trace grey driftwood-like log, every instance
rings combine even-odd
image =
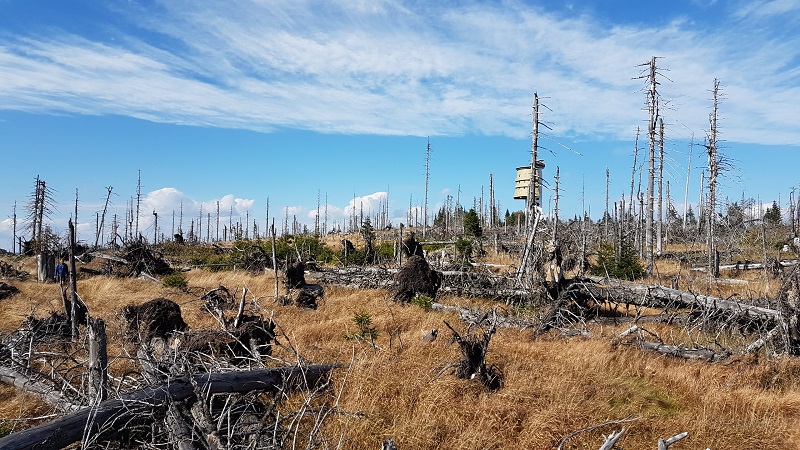
[[[51,386],[45,383],[32,378],[26,375],[20,370],[18,370],[4,363],[0,367],[0,383],[11,385],[21,391],[31,393],[41,398],[49,404],[62,411],[74,411],[80,409],[81,406],[73,402]],[[0,448],[4,448],[0,443]]]
[[[453,311],[458,313],[462,320],[467,323],[471,323],[480,326],[483,324],[491,325],[494,320],[494,325],[498,327],[527,329],[526,328],[536,327],[538,324],[533,322],[500,314],[496,314],[496,311],[488,310],[474,309],[457,306],[443,304],[434,302],[431,306],[432,310],[445,311]]]
[[[439,272],[442,276],[442,282],[437,295],[446,295],[475,298],[485,298],[504,302],[510,304],[528,303],[547,297],[542,287],[537,285],[530,289],[521,289],[514,277],[495,274],[485,271],[461,271],[451,270]],[[349,268],[330,269],[314,272],[311,276],[318,282],[326,284],[333,284],[353,289],[391,289],[395,284],[394,277],[397,272],[397,268],[365,267],[347,267]]]
[[[781,313],[777,310],[746,304],[742,302],[686,292],[657,285],[642,284],[593,276],[585,278],[592,283],[583,283],[588,293],[600,301],[610,300],[616,302],[648,307],[668,307],[695,308],[726,311],[756,319],[778,320]]]
[[[637,345],[644,349],[654,351],[665,355],[687,359],[699,359],[711,362],[716,362],[724,360],[731,356],[731,352],[714,352],[713,350],[704,348],[691,348],[654,342],[640,341]]]
[[[107,400],[96,406],[83,409],[66,415],[58,419],[36,427],[13,433],[0,439],[0,450],[57,450],[81,440],[85,433],[93,439],[112,437],[130,418],[142,415],[154,409],[195,396],[195,385],[200,386],[205,394],[232,393],[243,393],[253,391],[266,391],[276,389],[282,386],[303,385],[313,385],[338,365],[313,365],[302,367],[287,367],[208,374],[200,374],[173,379],[163,384],[146,388],[117,399]]]
[[[719,270],[750,270],[763,269],[765,264],[746,261],[744,262],[738,262],[734,264],[720,265]],[[800,265],[800,260],[796,259],[790,260],[783,260],[778,263],[782,267],[792,267]],[[707,267],[694,267],[689,270],[695,271],[707,272]]]

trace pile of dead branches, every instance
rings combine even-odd
[[[122,252],[121,258],[128,263],[125,267],[115,271],[129,277],[137,277],[144,273],[151,276],[158,276],[167,275],[173,272],[173,270],[160,253],[155,252],[151,247],[142,242],[136,242],[126,247]],[[115,262],[120,262],[116,259]],[[114,269],[119,269],[119,266]]]
[[[21,281],[25,281],[30,275],[29,273],[20,269],[15,268],[11,264],[4,261],[0,261],[0,278],[7,279],[15,279]]]
[[[268,254],[263,248],[257,245],[251,245],[243,249],[235,248],[240,254],[239,263],[245,270],[252,272],[262,272],[266,269],[272,268],[273,265],[272,256]]]
[[[0,300],[1,300],[16,294],[19,293],[19,289],[12,285],[8,284],[4,282],[0,282]]]
[[[277,326],[272,318],[265,320],[259,315],[244,314],[244,296],[238,312],[231,320],[221,317],[221,330],[190,330],[182,319],[179,306],[168,299],[156,299],[141,305],[128,305],[123,314],[128,320],[128,330],[138,337],[133,341],[123,342],[123,353],[130,355],[134,368],[119,378],[107,377],[98,388],[93,374],[107,371],[107,359],[96,359],[97,347],[103,341],[101,354],[105,355],[105,326],[101,320],[87,319],[87,329],[77,339],[70,335],[66,320],[56,314],[49,319],[27,320],[27,331],[5,336],[0,346],[0,381],[41,396],[64,415],[46,424],[13,433],[0,439],[1,449],[60,449],[81,441],[83,448],[160,448],[173,445],[180,449],[288,448],[301,441],[314,448],[332,443],[322,424],[337,408],[326,391],[333,365],[303,365],[269,368],[264,366],[264,357],[270,355]],[[97,361],[105,361],[105,366],[97,367]]]

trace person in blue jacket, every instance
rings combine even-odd
[[[68,280],[69,270],[67,266],[66,261],[63,261],[56,265],[55,270],[55,277],[57,282],[62,285]]]

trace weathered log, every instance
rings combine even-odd
[[[209,374],[200,374],[173,379],[161,385],[148,387],[118,399],[107,400],[96,406],[83,409],[42,425],[14,433],[0,439],[0,450],[56,450],[81,440],[86,432],[95,439],[111,438],[130,418],[143,416],[154,409],[195,396],[195,385],[199,386],[206,395],[222,393],[242,393],[259,390],[263,391],[275,389],[283,385],[312,385],[338,365],[314,365],[302,367],[288,367]]]
[[[776,320],[780,318],[780,312],[776,310],[747,304],[734,300],[729,300],[667,288],[663,286],[642,284],[593,276],[585,277],[594,283],[583,283],[589,294],[600,300],[607,300],[649,307],[673,307],[698,308],[712,310],[721,310],[744,315],[751,318],[760,319]]]
[[[687,437],[689,433],[687,432],[683,432],[676,435],[666,439],[658,439],[658,450],[666,450],[673,444]]]
[[[431,306],[432,310],[447,311],[455,311],[460,315],[461,319],[468,323],[473,323],[479,326],[483,324],[491,325],[493,320],[496,327],[510,327],[523,329],[537,326],[536,323],[502,315],[494,315],[493,311],[486,311],[479,309],[474,309],[450,305],[446,305],[434,302]]]
[[[748,270],[763,269],[763,263],[757,263],[747,261],[743,262],[738,262],[734,264],[722,265],[718,266],[720,270]],[[800,260],[796,259],[791,260],[783,260],[779,262],[781,267],[791,267],[800,265]],[[695,271],[706,272],[708,267],[694,267],[689,270]]]
[[[726,352],[717,353],[710,349],[700,348],[691,348],[654,342],[642,341],[638,343],[641,348],[658,352],[665,355],[687,359],[700,359],[712,362],[720,361],[728,358],[732,353]]]
[[[606,437],[605,441],[599,450],[610,450],[614,448],[616,444],[622,437],[626,433],[627,429],[623,427],[619,432],[613,432]]]
[[[36,380],[26,375],[21,371],[4,364],[0,366],[0,382],[6,384],[14,386],[19,390],[34,394],[41,398],[51,405],[62,411],[75,411],[82,407],[74,403],[52,387],[45,383]],[[0,443],[0,448],[4,448]]]

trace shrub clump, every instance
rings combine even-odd
[[[352,319],[358,330],[356,333],[349,334],[344,336],[345,340],[360,340],[367,341],[374,344],[374,342],[377,338],[379,334],[378,330],[372,326],[372,317],[367,313],[362,311],[355,314]]]
[[[429,311],[432,310],[433,300],[432,298],[426,295],[422,294],[418,294],[411,299],[411,303],[419,307],[425,311]]]
[[[179,271],[176,271],[162,278],[162,283],[164,287],[171,288],[185,289],[188,285],[188,281],[183,273]]]
[[[597,262],[591,266],[590,271],[593,275],[606,276],[613,278],[631,280],[639,279],[644,277],[646,273],[644,266],[639,258],[633,245],[628,242],[622,242],[618,255],[614,246],[609,243],[600,244],[597,254]]]

